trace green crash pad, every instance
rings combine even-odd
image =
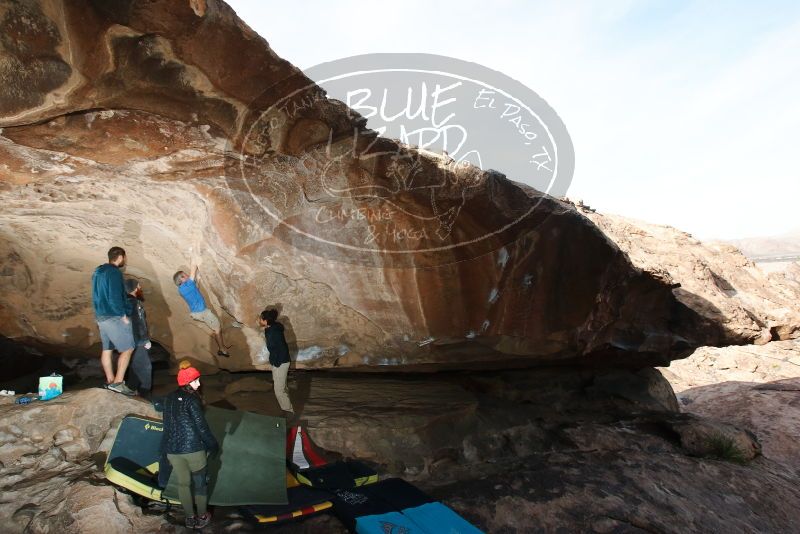
[[[208,465],[210,479],[209,490],[209,505],[234,506],[252,504],[284,504],[288,502],[286,484],[285,444],[286,434],[284,419],[246,412],[229,410],[208,406],[205,415],[213,434],[220,444],[220,453],[211,458]],[[173,472],[163,493],[167,498],[177,500],[177,483]]]

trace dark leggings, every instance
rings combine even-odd
[[[152,390],[152,365],[148,350],[142,345],[137,345],[131,359],[129,370],[130,375],[129,385],[136,389],[147,391]]]
[[[206,454],[205,450],[184,454],[168,454],[167,457],[173,467],[173,471],[178,483],[178,495],[187,517],[194,516],[194,505],[197,505],[197,515],[202,515],[206,513],[207,509]]]

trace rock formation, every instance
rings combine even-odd
[[[655,269],[639,270],[595,225],[570,205],[514,183],[496,172],[453,166],[446,158],[414,150],[365,130],[364,120],[324,94],[295,68],[280,58],[221,1],[40,1],[4,3],[0,10],[0,87],[0,334],[64,354],[86,354],[98,341],[88,293],[91,273],[112,244],[125,247],[130,258],[126,274],[142,281],[154,339],[174,353],[235,370],[263,367],[256,355],[263,343],[254,318],[267,305],[281,308],[299,367],[390,369],[483,367],[577,362],[642,367],[685,355],[689,347],[715,341],[705,330],[694,328],[694,312],[677,302],[667,281]],[[201,261],[202,290],[223,323],[235,357],[215,363],[209,333],[190,318],[170,279],[174,271]],[[431,185],[419,189],[406,187],[410,180]],[[374,193],[391,190],[390,199]]]
[[[758,456],[759,444],[752,435],[731,425],[675,412],[673,391],[658,372],[519,370],[475,373],[443,373],[398,377],[379,373],[357,375],[315,373],[312,388],[298,380],[293,395],[302,403],[310,434],[322,449],[372,463],[382,475],[399,475],[412,481],[462,514],[485,532],[524,532],[564,528],[598,532],[643,531],[674,532],[735,530],[785,533],[799,520],[796,475],[769,456]],[[113,440],[117,423],[124,414],[154,415],[147,404],[99,388],[67,393],[53,400],[20,406],[0,397],[0,517],[7,532],[174,532],[182,520],[178,512],[147,515],[125,494],[104,483],[99,469]],[[205,401],[263,412],[277,409],[272,391],[265,390],[262,377],[221,373],[203,378]],[[343,533],[340,523],[325,514],[277,531]],[[214,531],[229,532],[252,531],[233,507],[216,509]],[[715,450],[713,443],[730,443],[728,453]]]
[[[687,359],[675,362],[661,371],[670,380],[679,398],[683,411],[749,429],[758,436],[764,457],[781,466],[779,468],[800,477],[800,395],[800,341],[793,340],[773,342],[759,346],[735,346],[719,348],[703,347]]]
[[[449,159],[382,138],[365,128],[365,120],[325,94],[273,51],[220,0],[12,0],[0,4],[0,351],[19,350],[20,363],[11,366],[16,383],[26,383],[41,367],[21,359],[42,352],[56,355],[78,375],[96,370],[76,362],[99,351],[89,292],[90,275],[113,244],[128,250],[127,276],[142,281],[153,338],[176,358],[190,357],[204,371],[261,369],[263,339],[254,318],[266,306],[279,306],[298,368],[382,371],[445,371],[434,375],[330,374],[294,373],[291,391],[320,447],[375,463],[385,473],[411,478],[487,531],[530,532],[532,521],[542,530],[574,529],[593,532],[790,531],[798,522],[796,405],[784,394],[795,390],[796,341],[800,333],[799,278],[767,276],[729,245],[703,245],[686,233],[597,213],[587,206],[549,197],[490,171],[452,165]],[[13,532],[92,532],[101,516],[103,532],[172,531],[166,520],[143,515],[130,498],[103,484],[98,468],[123,414],[151,414],[146,404],[98,389],[67,393],[52,401],[20,407],[0,398],[0,520]],[[173,272],[200,263],[201,288],[233,345],[231,360],[216,361],[208,332],[191,319],[171,280]],[[203,380],[207,402],[268,413],[278,412],[265,377],[221,373]],[[651,365],[669,363],[701,345],[767,344],[723,349],[702,348],[664,371],[672,386]],[[324,519],[313,519],[308,532],[338,531]]]
[[[778,273],[767,273],[745,257],[740,251],[731,245],[722,243],[703,243],[686,233],[667,226],[650,224],[613,215],[605,215],[585,210],[580,210],[589,218],[627,254],[634,265],[646,271],[659,272],[673,284],[680,284],[673,292],[678,300],[696,312],[702,319],[699,323],[711,340],[705,344],[714,345],[765,343],[772,340],[792,339],[800,336],[800,284],[789,275]]]
[[[134,531],[158,532],[162,519],[143,516],[141,510],[133,505],[129,497],[104,484],[97,463],[101,466],[113,442],[118,424],[124,416],[132,413],[152,417],[156,413],[148,403],[129,399],[102,389],[91,389],[76,393],[66,393],[53,400],[17,406],[10,397],[0,397],[0,517],[4,532],[62,532],[73,533],[98,532],[124,533]]]

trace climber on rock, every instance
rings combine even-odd
[[[179,292],[189,307],[190,315],[194,320],[199,321],[207,325],[212,331],[212,335],[218,347],[217,356],[226,357],[230,356],[226,349],[221,331],[221,325],[218,318],[206,305],[206,303],[196,284],[198,266],[194,265],[191,269],[189,274],[181,270],[177,271],[173,276],[173,280]]]
[[[101,363],[106,379],[106,387],[110,390],[130,396],[136,393],[125,385],[124,379],[134,348],[134,342],[125,288],[121,269],[125,266],[126,258],[125,250],[116,246],[108,250],[108,262],[96,268],[92,277],[92,299],[96,322],[99,328],[102,346]],[[119,353],[116,375],[113,371],[112,352],[116,349]]]
[[[259,325],[265,328],[265,339],[266,345],[262,351],[261,360],[266,359],[264,352],[268,352],[268,359],[272,369],[275,396],[288,421],[294,422],[295,414],[288,392],[287,379],[291,361],[287,342],[284,333],[284,325],[277,321],[278,311],[274,309],[266,309],[259,315]]]

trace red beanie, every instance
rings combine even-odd
[[[201,376],[199,371],[193,367],[189,367],[182,369],[178,372],[177,379],[179,386],[184,386],[188,384]]]

